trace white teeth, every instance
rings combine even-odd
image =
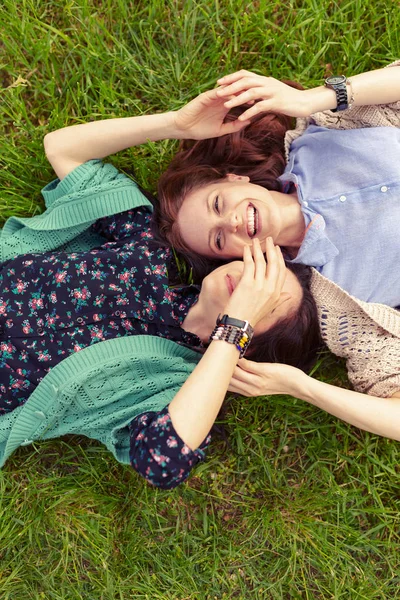
[[[254,236],[256,232],[256,209],[251,205],[249,205],[247,211],[247,217],[248,233],[250,237]]]

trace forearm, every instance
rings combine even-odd
[[[387,68],[371,71],[357,75],[349,76],[350,82],[348,89],[349,101],[351,92],[353,96],[353,105],[356,106],[382,104],[386,104],[400,100],[400,65]],[[324,86],[319,86],[303,92],[309,106],[309,114],[321,111],[335,109],[337,104],[335,92],[331,89]]]
[[[373,433],[400,441],[400,398],[381,398],[337,387],[314,379],[302,373],[294,380],[290,382],[290,393],[294,396],[306,401],[345,421],[350,424]]]
[[[45,150],[48,159],[60,179],[64,177],[77,166],[91,159],[105,157],[130,147],[147,142],[180,137],[175,125],[173,112],[159,114],[109,119],[72,126],[57,130],[46,135],[44,139]]]
[[[174,428],[186,444],[193,450],[201,444],[209,432],[217,416],[225,397],[230,380],[238,359],[239,353],[235,345],[220,341],[212,341],[198,365],[169,405],[169,412]]]

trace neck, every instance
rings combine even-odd
[[[204,312],[199,304],[198,300],[189,310],[183,322],[181,327],[186,331],[194,334],[198,336],[203,343],[208,342],[209,337],[211,332],[207,326],[204,322]]]
[[[288,194],[280,192],[272,191],[270,192],[273,197],[280,212],[282,226],[275,243],[280,246],[299,248],[303,240],[305,233],[305,223],[298,197],[296,192]]]

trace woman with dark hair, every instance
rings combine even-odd
[[[110,165],[94,159],[101,143],[90,124],[56,131],[45,139],[49,159],[59,177],[43,190],[47,211],[29,219],[10,217],[0,235],[0,466],[19,445],[72,433],[102,441],[120,462],[129,463],[151,483],[170,489],[186,479],[194,465],[203,458],[210,441],[210,430],[222,404],[237,360],[246,353],[255,360],[280,360],[301,368],[308,368],[320,343],[316,309],[309,288],[310,273],[286,268],[279,248],[268,240],[267,265],[258,240],[244,250],[243,260],[221,266],[207,276],[201,286],[170,286],[174,266],[172,251],[155,243],[151,231],[152,206],[134,182]],[[291,338],[285,344],[285,330]]]
[[[231,259],[239,255],[244,245],[256,237],[262,242],[269,235],[284,249],[292,262],[310,265],[359,299],[394,306],[400,305],[400,246],[397,239],[400,217],[400,129],[395,127],[376,127],[335,130],[319,126],[312,121],[300,137],[292,138],[286,166],[284,139],[290,124],[287,116],[277,115],[270,112],[299,117],[305,117],[329,109],[340,112],[339,123],[346,120],[345,112],[357,111],[360,106],[389,103],[400,100],[400,65],[357,75],[348,80],[344,77],[328,78],[323,86],[308,90],[298,90],[270,78],[243,71],[221,78],[216,93],[208,97],[210,106],[215,105],[216,137],[221,133],[216,115],[219,101],[227,111],[239,111],[229,115],[227,124],[238,127],[231,134],[218,139],[186,142],[159,181],[160,212],[156,218],[160,232],[169,243],[192,259],[194,255],[201,255],[215,261]],[[245,104],[250,101],[256,101],[251,107]],[[380,268],[384,257],[385,269]]]
[[[151,206],[133,182],[110,166],[95,160],[126,147],[162,137],[182,137],[182,130],[176,128],[177,119],[192,119],[194,126],[184,129],[187,137],[210,134],[203,123],[215,113],[215,91],[200,97],[176,113],[110,120],[62,129],[45,137],[46,151],[59,179],[45,188],[46,212],[30,219],[10,218],[0,235],[1,286],[0,311],[1,361],[0,380],[4,414],[0,418],[0,464],[19,446],[73,432],[102,441],[120,462],[129,462],[153,484],[172,488],[187,477],[193,465],[203,458],[209,432],[228,389],[248,393],[250,376],[251,390],[265,390],[269,364],[237,361],[248,347],[256,323],[255,338],[276,326],[280,336],[267,343],[265,361],[285,360],[295,368],[307,364],[319,340],[319,322],[313,317],[315,306],[307,292],[310,273],[303,269],[305,291],[291,271],[285,270],[282,255],[269,236],[266,241],[267,267],[258,240],[252,241],[254,259],[247,245],[243,250],[244,263],[222,266],[205,279],[200,296],[197,289],[170,290],[167,266],[172,251],[153,245],[150,229]],[[351,391],[328,387],[299,389],[299,396],[358,426],[397,439],[399,376],[378,367],[371,383],[359,363],[353,361],[354,380],[359,389],[377,395],[357,404]],[[374,355],[384,356],[384,350],[390,348],[394,358],[400,335],[385,312],[381,320],[381,345]],[[343,336],[343,322],[339,325],[344,357],[355,348],[346,341],[354,334],[354,326]],[[241,128],[240,123],[220,123],[220,133],[231,133]],[[207,342],[218,312],[217,322],[204,355],[194,351]],[[381,415],[379,394],[392,398]],[[297,338],[292,327],[295,322],[301,328]],[[281,336],[288,331],[290,340],[285,342]],[[318,321],[325,323],[327,308]],[[254,359],[251,343],[247,356]],[[297,353],[290,344],[300,344]],[[300,371],[289,372],[297,378]]]
[[[319,322],[323,339],[334,353],[346,359],[350,379],[357,391],[343,389],[316,381],[292,366],[264,364],[248,360],[238,362],[229,390],[244,394],[290,393],[320,407],[352,424],[382,435],[399,439],[400,409],[400,314],[387,306],[366,303],[351,296],[314,270],[311,275],[311,289],[317,301]],[[188,187],[220,179],[233,170],[237,172],[231,177],[234,188],[241,190],[246,181],[239,180],[246,175],[237,169],[247,169],[246,155],[254,165],[253,179],[259,186],[279,186],[274,178],[284,166],[284,135],[289,123],[287,116],[266,114],[256,118],[268,125],[260,138],[259,127],[246,127],[250,121],[226,118],[228,110],[219,90],[210,90],[174,113],[110,120],[73,127],[57,132],[58,149],[75,166],[77,156],[80,163],[95,156],[100,158],[119,150],[151,140],[168,138],[189,139],[218,138],[189,145],[186,157],[191,169],[181,178]],[[398,97],[397,67],[353,77],[351,88],[355,104],[389,101]],[[274,80],[268,80],[272,101],[288,113],[304,115],[304,104],[299,103],[299,93],[318,100],[314,107],[329,108],[335,104],[331,89],[293,90],[289,94],[287,86]],[[378,122],[370,119],[370,110],[355,107],[342,113],[339,123],[347,122],[349,127],[391,125],[399,120],[396,112],[392,122],[390,108],[378,112]],[[184,172],[187,166],[178,159],[171,170],[171,190],[179,183],[181,166]],[[56,171],[63,171],[63,164],[57,164],[57,152],[52,152],[53,133],[44,140]],[[281,351],[292,353],[286,342],[270,347],[274,360],[282,361]],[[211,195],[203,206],[207,214],[213,215],[220,206]],[[201,221],[197,219],[194,242],[205,233]],[[287,324],[284,330],[296,342],[296,336]],[[283,195],[293,209],[292,192]],[[304,333],[310,323],[307,317],[302,319]],[[265,172],[265,160],[269,160],[269,170],[273,176]],[[359,115],[359,122],[345,115]],[[258,223],[255,217],[252,222],[253,232]],[[377,88],[373,94],[370,90],[372,83]],[[394,77],[396,83],[387,90]],[[72,161],[70,147],[76,156]],[[357,271],[353,269],[353,276],[357,280]],[[202,155],[206,164],[198,161]],[[242,155],[243,163],[236,159]],[[339,199],[340,206],[346,203]]]

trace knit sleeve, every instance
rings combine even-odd
[[[113,195],[115,192],[123,190],[138,196],[139,201],[137,205],[151,205],[150,203],[140,191],[136,183],[109,163],[105,163],[97,159],[86,161],[74,169],[62,180],[56,179],[51,182],[42,189],[42,194],[45,201],[46,208],[49,208],[59,201],[72,200],[76,200],[82,197],[89,197],[92,192],[100,196],[105,193]]]
[[[349,380],[356,391],[381,397],[389,397],[400,390],[400,312],[390,307],[381,304],[361,302],[324,277],[313,269],[311,283],[311,290],[317,305],[322,339],[334,354],[345,359]]]
[[[0,233],[0,262],[28,253],[53,251],[61,249],[72,252],[88,250],[100,244],[102,239],[89,229],[97,219],[146,205],[152,211],[152,205],[135,183],[116,169],[112,165],[103,163],[99,160],[92,160],[77,167],[61,181],[57,179],[46,186],[42,191],[46,206],[45,212],[28,218],[12,216],[6,222]]]
[[[159,412],[150,412],[144,413],[134,419],[130,425],[130,459],[132,467],[143,476],[149,483],[163,489],[172,489],[187,479],[193,467],[205,458],[205,451],[212,439],[209,434],[199,448],[193,451],[186,445],[174,429],[167,407]]]

